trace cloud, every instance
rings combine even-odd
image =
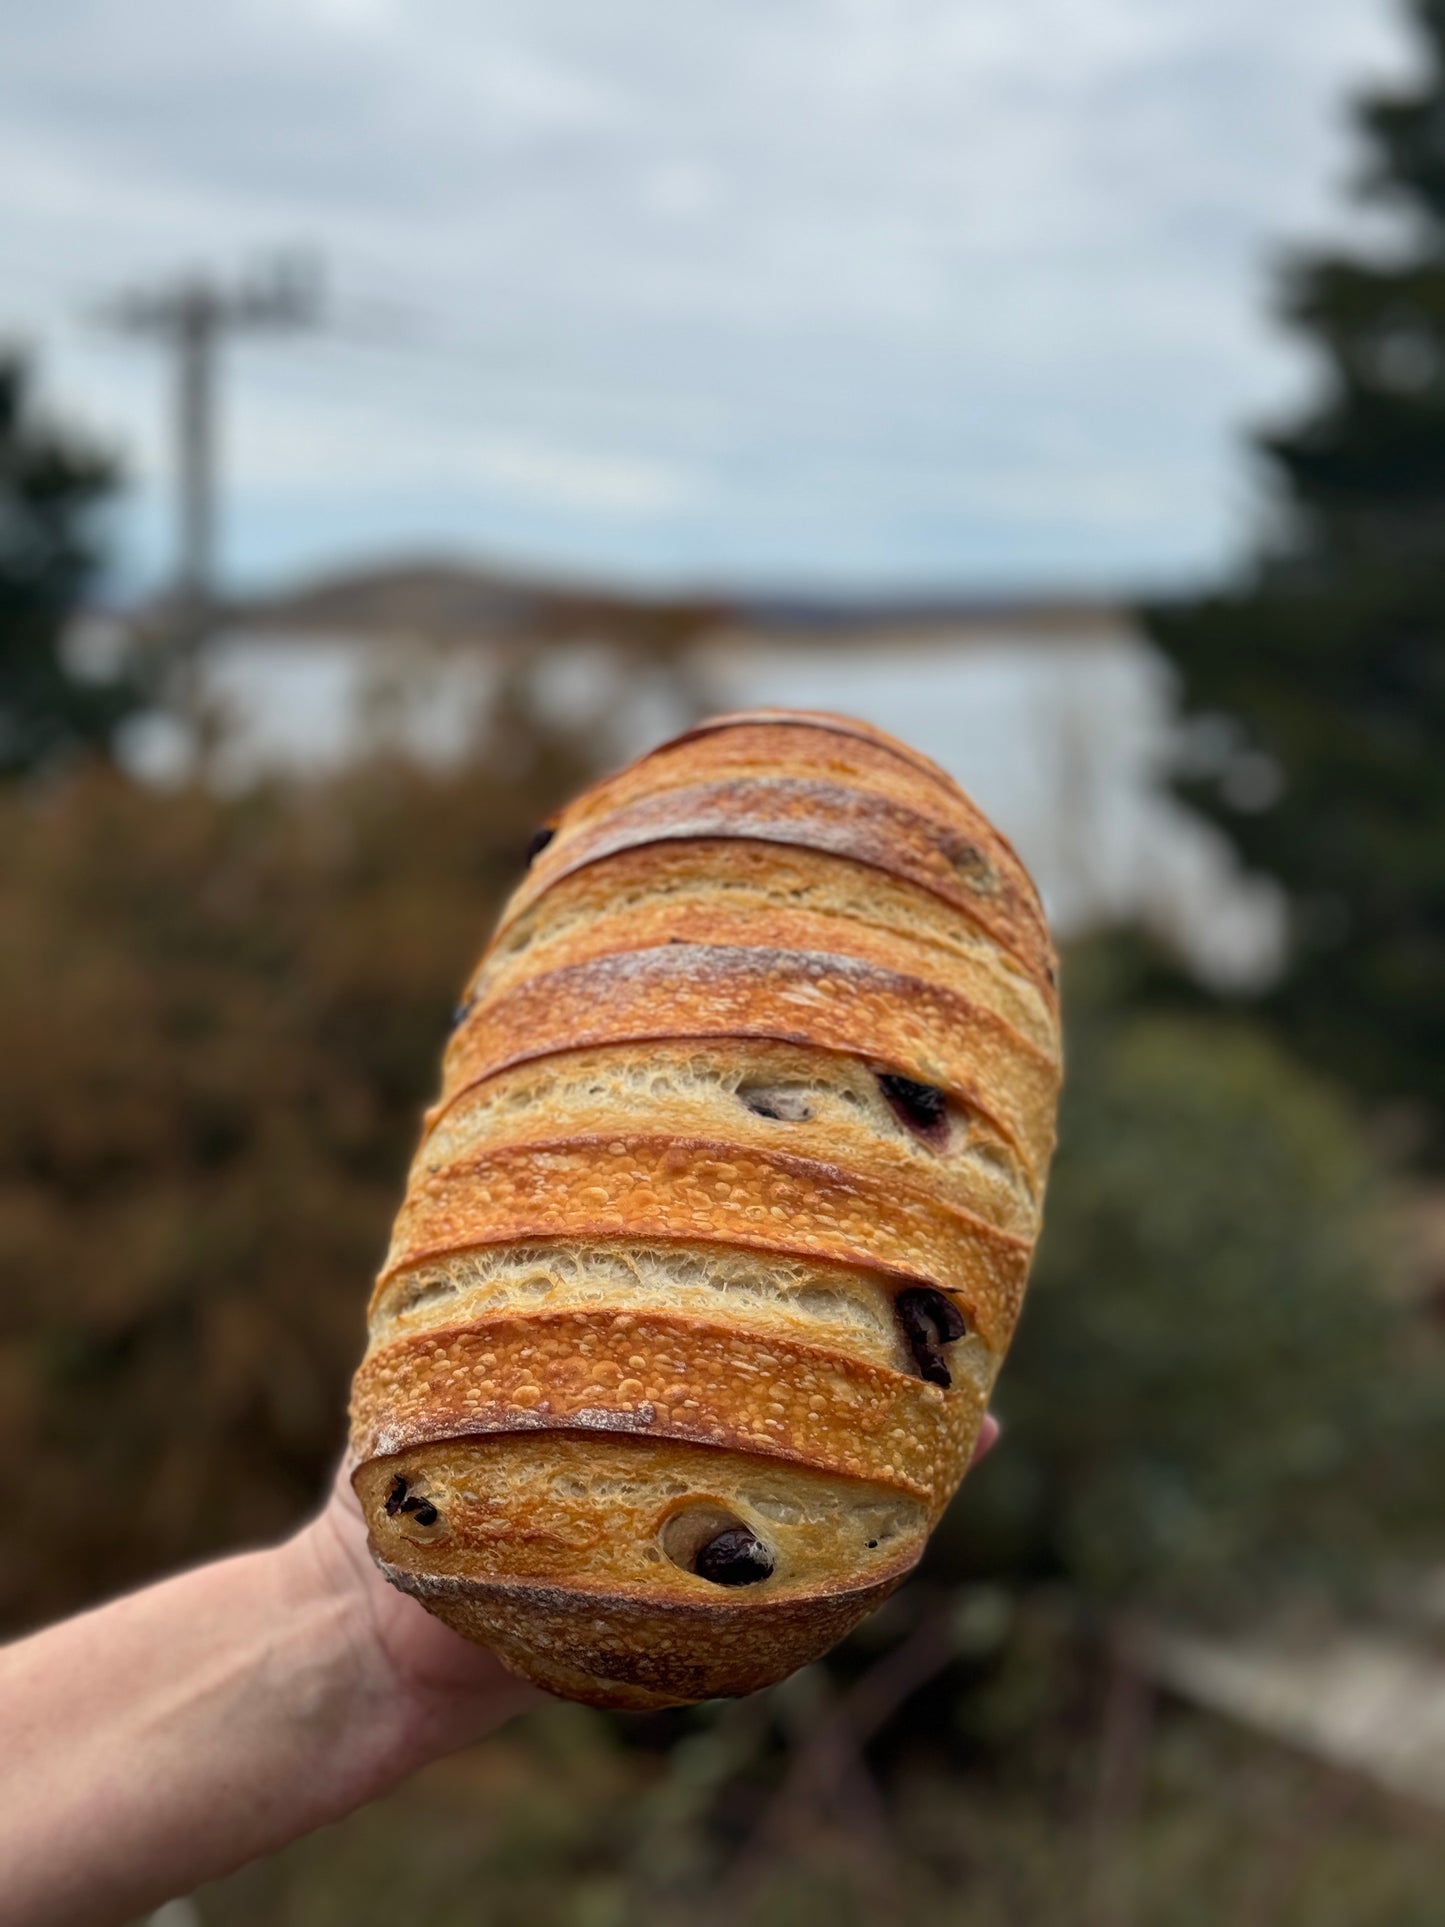
[[[1220,0],[729,0],[728,7],[684,8],[653,0],[170,0],[9,0],[0,34],[0,240],[11,323],[48,345],[55,385],[128,442],[142,488],[161,486],[166,458],[160,367],[77,326],[78,311],[108,288],[196,262],[230,272],[274,244],[311,243],[330,261],[338,329],[328,340],[236,349],[227,386],[232,511],[241,551],[265,568],[264,531],[306,519],[299,478],[316,494],[316,553],[343,527],[349,493],[371,540],[390,486],[399,529],[411,526],[418,492],[456,490],[466,527],[507,527],[525,546],[671,574],[850,578],[861,564],[897,580],[1020,567],[1063,577],[1095,563],[1105,514],[1110,569],[1153,576],[1217,561],[1234,534],[1240,420],[1278,405],[1298,373],[1265,319],[1266,259],[1276,243],[1341,225],[1337,194],[1351,155],[1338,110],[1342,90],[1403,62],[1393,0],[1313,0],[1306,33],[1295,10]]]
[[[449,414],[444,422],[413,415],[399,422],[389,408],[372,403],[312,404],[302,413],[264,395],[238,426],[231,453],[254,487],[288,499],[303,515],[308,494],[334,491],[340,478],[351,476],[370,491],[380,484],[397,492],[447,489],[509,495],[529,503],[624,516],[643,516],[681,509],[695,497],[694,481],[680,466],[525,433],[501,434],[467,412]]]

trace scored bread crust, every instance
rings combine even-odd
[[[513,900],[514,915],[529,905],[560,877],[626,849],[660,841],[731,837],[798,846],[844,857],[915,883],[967,915],[1037,980],[1051,985],[1055,967],[1047,930],[1023,886],[983,836],[951,827],[936,814],[834,781],[790,776],[722,777],[639,798],[612,813],[558,832]]]
[[[1020,916],[1047,941],[1047,929],[1031,881],[1011,845],[943,771],[909,756],[899,757],[897,744],[855,732],[845,744],[824,741],[812,726],[799,726],[780,715],[764,726],[739,717],[722,727],[662,745],[620,773],[598,784],[569,813],[570,831],[623,812],[631,805],[667,794],[690,793],[694,786],[724,780],[735,787],[757,782],[772,786],[769,793],[786,795],[789,782],[809,786],[838,780],[855,798],[894,803],[900,812],[893,825],[907,842],[919,833],[915,817],[933,828],[958,875],[981,897],[1014,897]]]
[[[479,1320],[471,1329],[422,1331],[390,1344],[358,1370],[355,1392],[355,1437],[359,1455],[369,1459],[433,1439],[459,1439],[496,1431],[593,1429],[720,1446],[761,1457],[790,1459],[841,1476],[899,1488],[933,1510],[965,1439],[972,1440],[983,1417],[979,1386],[965,1381],[951,1395],[908,1374],[771,1334],[765,1340],[671,1314],[563,1311]]]
[[[1009,1137],[1034,1171],[1046,1165],[1053,1146],[1057,1075],[1056,1064],[985,1008],[924,980],[846,956],[735,946],[707,946],[675,940],[652,948],[622,951],[559,967],[500,994],[461,1027],[445,1059],[442,1105],[460,1091],[528,1059],[595,1045],[731,1037],[813,1045],[881,1062],[922,1083],[942,1088],[986,1116]]]
[[[765,706],[706,718],[637,758],[634,768],[683,745],[726,731],[769,725],[792,730],[814,728],[869,744],[929,775],[953,797],[967,796],[944,768],[916,748],[866,722],[842,713],[771,706]],[[1012,849],[1003,833],[990,825],[995,835]]]
[[[819,1654],[903,1579],[964,1472],[1022,1299],[1052,1143],[1060,1067],[1054,956],[1040,905],[1017,855],[940,768],[864,723],[813,712],[753,712],[710,720],[594,787],[551,821],[465,996],[371,1308],[371,1343],[354,1382],[352,1452],[373,1552],[389,1578],[530,1679],[593,1704],[646,1708],[755,1689]]]
[[[666,920],[667,931],[688,939],[695,920],[704,916],[711,930],[724,918],[743,929],[739,941],[787,920],[788,938],[775,940],[776,947],[846,953],[945,985],[994,1009],[1001,1018],[1053,1055],[1058,1053],[1057,1003],[1053,986],[1035,980],[979,926],[925,889],[881,871],[812,849],[739,839],[672,839],[615,853],[604,863],[570,872],[550,886],[544,901],[512,916],[483,957],[468,995],[489,995],[534,972],[581,927],[611,922],[619,931],[618,949],[647,946],[631,931],[634,916],[640,930]]]
[[[779,1142],[777,1109],[790,1109],[786,1148],[798,1156],[822,1160],[888,1184],[922,1189],[1000,1229],[1032,1238],[1038,1230],[1039,1202],[1033,1173],[1008,1137],[975,1107],[952,1098],[938,1133],[947,1154],[914,1132],[891,1110],[868,1063],[848,1056],[772,1042],[728,1037],[701,1041],[657,1041],[620,1077],[627,1097],[645,1100],[649,1131],[703,1140],[727,1139],[743,1149],[776,1150]],[[530,1060],[471,1085],[433,1112],[410,1174],[414,1185],[498,1146],[544,1142],[547,1138],[604,1135],[617,1125],[619,1052],[603,1048],[571,1050]]]
[[[509,1147],[428,1176],[410,1187],[397,1220],[382,1282],[401,1270],[473,1246],[567,1236],[627,1239],[712,1239],[739,1246],[874,1268],[955,1296],[985,1339],[1005,1343],[1021,1302],[1032,1243],[941,1200],[816,1161],[685,1137],[585,1137]]]

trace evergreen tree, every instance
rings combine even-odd
[[[99,560],[94,531],[95,514],[117,485],[111,460],[81,439],[44,421],[35,410],[26,367],[18,357],[0,355],[0,778],[40,768],[80,748],[105,749],[118,722],[136,702],[135,692],[123,681],[79,678],[66,666],[61,647],[64,634],[95,575]]]
[[[1285,313],[1324,360],[1325,393],[1303,420],[1260,441],[1280,510],[1248,577],[1229,592],[1149,612],[1151,632],[1181,670],[1201,752],[1184,792],[1225,827],[1247,861],[1285,884],[1292,907],[1291,968],[1271,999],[1278,1020],[1305,1052],[1374,1097],[1411,1100],[1435,1160],[1445,1154],[1445,0],[1413,0],[1426,60],[1413,86],[1362,101],[1357,112],[1372,155],[1363,188],[1399,216],[1391,247],[1303,258],[1287,272]]]

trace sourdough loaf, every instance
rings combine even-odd
[[[966,1468],[1021,1302],[1053,1141],[1060,1058],[1054,954],[1034,887],[1007,843],[935,764],[865,724],[827,714],[763,710],[709,721],[592,788],[550,822],[463,999],[371,1309],[371,1340],[353,1387],[354,1480],[381,1570],[441,1618],[550,1690],[598,1705],[644,1709],[751,1691],[819,1655],[905,1578]]]

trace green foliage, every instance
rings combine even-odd
[[[126,682],[79,680],[66,668],[60,649],[64,633],[94,578],[99,559],[94,537],[95,514],[116,488],[116,471],[109,459],[79,438],[44,422],[35,411],[23,362],[0,353],[0,777],[45,766],[78,749],[104,749],[119,722],[137,702],[136,692]]]
[[[1389,196],[1402,196],[1424,218],[1445,225],[1445,103],[1436,72],[1427,72],[1419,86],[1364,101],[1360,117],[1375,142],[1380,161],[1369,182],[1376,192]],[[1424,42],[1438,60],[1445,47],[1445,0],[1411,0],[1411,9]]]
[[[937,1555],[1065,1577],[1091,1597],[1188,1608],[1259,1600],[1264,1591],[1313,1574],[1337,1584],[1373,1567],[1384,1545],[1405,1545],[1434,1508],[1428,1487],[1445,1455],[1445,1414],[1425,1332],[1390,1293],[1396,1267],[1379,1183],[1342,1101],[1258,1031],[1234,1019],[1133,1014],[1078,1010],[1045,1231],[1022,1324],[998,1393],[1008,1446],[967,1485]]]
[[[1445,1156],[1445,832],[1445,49],[1445,5],[1426,0],[1415,9],[1428,57],[1416,87],[1366,102],[1360,116],[1375,152],[1368,185],[1408,215],[1407,240],[1387,256],[1327,255],[1299,262],[1288,277],[1286,314],[1324,361],[1324,395],[1305,419],[1260,444],[1276,485],[1275,533],[1245,580],[1228,592],[1150,612],[1151,631],[1182,671],[1187,701],[1202,723],[1186,795],[1225,827],[1248,862],[1283,881],[1293,901],[1294,966],[1271,1002],[1271,1014],[1312,1060],[1376,1098],[1407,1098],[1417,1107],[1426,1153]]]

